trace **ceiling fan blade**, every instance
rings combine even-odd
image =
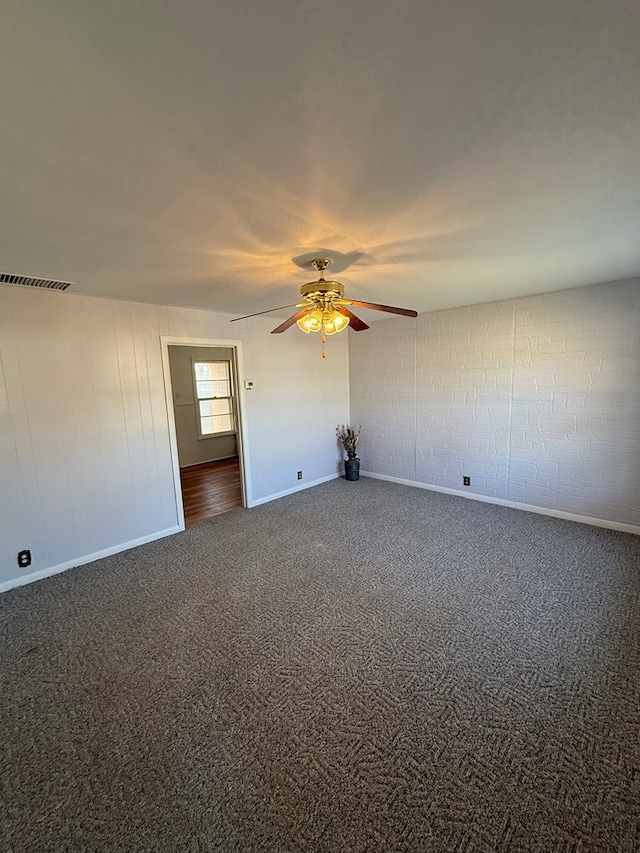
[[[417,312],[413,310],[400,308],[381,304],[353,300],[349,299],[350,300],[345,300],[346,304],[352,305],[358,307],[381,311],[411,317],[416,317],[418,316]]]
[[[341,314],[349,318],[350,322],[350,327],[355,331],[361,331],[371,328],[366,323],[359,318],[343,305],[336,305],[336,310]]]
[[[276,334],[284,332],[293,325],[300,319],[306,315],[306,314],[315,309],[315,305],[308,305],[287,319],[279,326],[272,331],[271,334]]]
[[[232,319],[230,322],[234,322],[245,319],[273,312],[274,311],[282,310],[293,307],[299,307],[302,303],[296,303],[285,306],[282,306],[278,308],[270,309],[252,314]]]

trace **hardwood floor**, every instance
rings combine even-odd
[[[236,456],[231,458],[184,468],[180,471],[185,518],[185,523],[189,524],[242,506],[242,499],[239,460]]]

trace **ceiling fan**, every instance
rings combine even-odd
[[[329,258],[318,258],[312,261],[313,267],[320,272],[319,280],[302,285],[301,290],[302,302],[236,318],[230,322],[261,315],[286,308],[295,307],[301,309],[271,331],[273,335],[282,333],[295,324],[305,333],[322,331],[323,344],[327,335],[331,335],[341,331],[349,325],[355,331],[364,331],[370,327],[350,310],[350,306],[364,308],[411,317],[417,317],[417,311],[402,308],[344,298],[344,286],[337,281],[325,280],[324,272],[331,262]]]

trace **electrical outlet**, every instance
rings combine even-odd
[[[300,480],[302,479],[302,471],[298,471],[297,474],[297,479]]]
[[[471,480],[470,476],[463,476],[463,486],[470,486],[471,484]]]
[[[18,552],[17,559],[18,566],[21,568],[25,568],[31,565],[32,560],[31,551],[27,549]]]

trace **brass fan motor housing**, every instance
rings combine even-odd
[[[342,299],[344,296],[344,286],[340,283],[336,281],[327,281],[323,279],[308,283],[302,286],[300,290],[302,299],[310,303],[315,303],[319,301],[326,302],[337,299]]]

